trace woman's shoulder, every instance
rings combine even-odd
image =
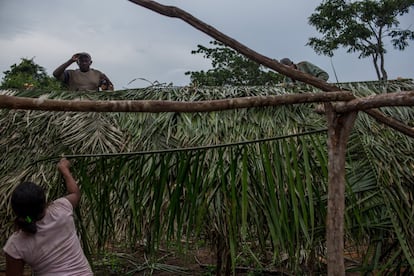
[[[47,207],[45,216],[39,221],[37,225],[41,228],[45,228],[46,229],[50,227],[50,226],[58,221],[60,221],[64,217],[70,217],[73,213],[73,208],[69,201],[65,198],[63,197],[55,200],[50,203]]]
[[[58,209],[64,209],[68,211],[72,211],[73,209],[73,207],[69,200],[65,197],[61,197],[51,202],[52,203],[48,206],[48,210],[51,211]]]

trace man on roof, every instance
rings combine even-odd
[[[54,70],[53,75],[59,80],[65,84],[69,90],[78,91],[100,91],[108,90],[113,91],[114,89],[113,84],[105,74],[98,70],[90,68],[92,61],[91,56],[87,53],[84,52],[80,53],[76,53],[67,61]],[[74,62],[78,63],[79,69],[74,70],[67,69]]]
[[[300,71],[311,75],[322,80],[326,81],[330,78],[327,72],[315,65],[307,61],[302,61],[296,64],[291,60],[288,58],[284,58],[280,60],[280,63],[290,67],[293,69],[298,70]],[[296,81],[286,77],[285,82],[289,83],[296,82]]]

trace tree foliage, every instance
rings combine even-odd
[[[233,86],[252,85],[269,85],[279,83],[282,81],[283,77],[278,73],[271,71],[267,71],[259,64],[247,58],[241,54],[219,42],[215,41],[210,41],[211,44],[217,47],[213,48],[209,48],[202,45],[197,45],[198,49],[191,52],[193,54],[203,54],[204,58],[210,59],[213,68],[206,71],[189,71],[184,74],[190,75],[191,82],[199,85],[212,86],[218,86],[229,85]]]
[[[3,89],[30,89],[34,88],[41,89],[50,89],[59,90],[61,87],[60,83],[54,78],[47,75],[45,68],[35,63],[33,59],[22,58],[20,64],[13,64],[9,70],[3,72],[4,76],[2,82],[0,86]]]
[[[409,12],[410,7],[414,5],[414,0],[382,0],[378,1],[368,0],[359,1],[335,0],[325,0],[316,8],[315,12],[309,18],[309,23],[317,29],[317,31],[323,34],[322,38],[311,37],[308,43],[317,53],[329,56],[333,56],[333,51],[342,46],[346,48],[348,53],[355,52],[359,52],[359,58],[371,57],[379,80],[387,80],[387,73],[385,69],[385,55],[387,52],[385,45],[385,40],[389,40],[395,49],[404,50],[408,45],[408,41],[414,39],[414,31],[407,29],[403,29],[399,28],[400,23],[398,17],[403,15]]]

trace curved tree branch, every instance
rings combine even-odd
[[[169,17],[182,19],[190,25],[217,40],[232,48],[250,59],[255,61],[282,74],[295,79],[312,85],[326,91],[337,91],[341,90],[336,87],[308,74],[302,72],[298,70],[291,69],[291,68],[280,63],[274,59],[269,58],[249,48],[232,38],[226,35],[215,28],[207,24],[183,10],[174,6],[166,6],[150,0],[129,0],[129,1]]]

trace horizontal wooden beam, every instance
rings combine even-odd
[[[172,101],[160,100],[115,100],[96,101],[86,100],[61,100],[37,98],[18,97],[7,95],[0,95],[0,108],[7,109],[37,110],[50,111],[66,111],[89,112],[145,112],[149,113],[170,112],[207,112],[233,109],[257,107],[276,106],[305,103],[324,102],[347,101],[354,99],[352,92],[346,91],[339,91],[337,92],[324,92],[312,93],[292,94],[269,96],[259,96],[214,100],[191,102]]]
[[[357,98],[353,100],[347,102],[337,103],[335,106],[335,111],[339,113],[345,113],[355,111],[359,111],[381,107],[388,106],[414,106],[414,91],[403,91],[405,92],[400,92],[381,94],[369,96],[361,98]]]

